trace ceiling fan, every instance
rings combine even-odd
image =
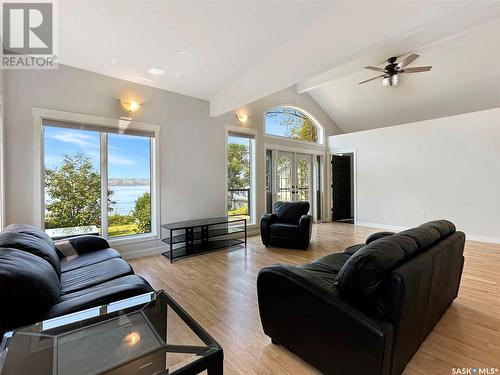
[[[405,58],[401,61],[397,63],[397,57],[391,57],[387,60],[388,64],[383,68],[376,67],[372,66],[366,66],[365,69],[374,70],[374,71],[383,72],[384,74],[380,75],[364,81],[357,83],[362,84],[383,77],[382,82],[383,86],[397,86],[399,83],[399,74],[406,73],[412,73],[425,72],[431,70],[432,66],[428,66],[416,67],[404,68],[419,57],[419,55],[415,54],[411,54]]]

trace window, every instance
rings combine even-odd
[[[265,162],[266,168],[266,213],[272,213],[273,211],[273,158],[273,154],[272,150],[267,149],[266,152]]]
[[[322,143],[323,136],[321,126],[309,115],[303,111],[297,108],[288,106],[283,106],[270,109],[265,114],[265,132],[269,135],[283,137],[299,141],[314,143]]]
[[[44,226],[47,233],[53,237],[60,237],[73,234],[96,233],[108,238],[112,238],[153,233],[153,176],[152,169],[154,132],[134,130],[126,130],[119,133],[117,129],[101,126],[83,125],[51,120],[43,120],[43,140]]]
[[[227,178],[228,184],[227,215],[242,218],[246,218],[249,223],[255,223],[254,192],[254,159],[255,141],[252,135],[233,133],[229,132],[227,142]]]

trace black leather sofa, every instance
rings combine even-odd
[[[466,235],[457,231],[451,222],[440,219],[396,234],[384,232],[370,236],[365,243],[351,246],[343,252],[325,256],[312,263],[298,266],[284,265],[269,266],[260,271],[257,282],[259,309],[264,332],[276,343],[282,345],[326,374],[376,375],[401,374],[420,345],[440,319],[457,295],[464,262],[463,252]]]
[[[0,339],[6,331],[46,319],[74,312],[154,290],[146,280],[136,275],[130,265],[101,237],[89,235],[78,236],[54,242],[45,232],[33,226],[24,224],[13,224],[5,228],[0,234]]]
[[[276,202],[273,207],[274,214],[265,214],[261,219],[260,225],[262,242],[266,246],[272,246],[292,248],[307,249],[310,242],[312,226],[312,216],[308,215],[310,207],[309,202]]]

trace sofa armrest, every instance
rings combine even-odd
[[[375,374],[380,375],[389,374],[391,357],[393,332],[391,324],[350,304],[332,283],[306,270],[297,267],[282,265],[276,265],[262,269],[259,274],[257,284],[259,308],[261,319],[265,334],[271,337],[274,342],[282,345],[325,373]]]
[[[382,238],[396,234],[397,233],[393,232],[381,231],[383,232],[379,232],[372,234],[368,236],[365,242],[366,245],[379,239]]]
[[[260,226],[260,231],[263,244],[267,246],[269,243],[270,225],[275,222],[278,218],[276,214],[272,213],[273,214],[265,214],[261,217]]]
[[[77,255],[100,250],[110,248],[108,241],[102,237],[93,235],[81,235],[79,236],[71,237],[66,239],[60,240],[54,242],[58,250],[66,257]]]
[[[301,230],[300,247],[304,249],[308,248],[311,237],[312,231],[312,225],[313,219],[311,215],[302,215],[300,219],[299,220],[299,225],[301,228]]]
[[[310,215],[302,215],[299,220],[299,224],[300,226],[308,229],[312,227],[312,216]]]

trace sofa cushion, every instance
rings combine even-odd
[[[133,287],[137,289],[141,289],[142,287],[144,293],[146,293],[153,290],[147,281],[145,281],[142,277],[135,275],[127,275],[91,287],[74,292],[62,295],[61,298],[61,302],[69,300],[86,295],[93,293],[98,293],[101,295],[106,295],[107,291],[111,292],[112,288],[128,285],[129,287]]]
[[[350,246],[343,250],[343,253],[347,254],[352,255],[365,246],[365,244],[357,244]]]
[[[368,244],[377,240],[385,237],[394,235],[396,233],[392,232],[383,231],[381,232],[377,232],[372,234],[368,236],[365,242],[365,244]]]
[[[298,267],[303,270],[310,272],[314,277],[316,279],[321,281],[324,285],[332,285],[339,271],[347,260],[349,259],[350,255],[345,253],[336,253],[327,255],[314,261],[313,263],[300,265]]]
[[[397,234],[389,237],[382,238],[367,245],[355,252],[343,266],[339,272],[335,280],[335,284],[344,292],[351,293],[361,297],[368,302],[373,302],[376,297],[376,292],[386,274],[412,256],[418,251],[418,245],[412,238]]]
[[[14,249],[0,248],[0,294],[1,298],[0,319],[0,331],[8,330],[32,323],[37,320],[37,317],[46,309],[59,302],[60,292],[60,286],[58,277],[52,266],[48,262],[37,256],[21,250]]]
[[[61,273],[61,294],[66,294],[87,288],[109,281],[122,276],[133,274],[133,271],[130,265],[122,259],[118,258],[115,258],[104,261]]]
[[[411,238],[417,242],[420,251],[426,250],[441,240],[447,237],[456,231],[454,224],[446,220],[438,220],[425,223],[415,228],[409,229],[401,232],[398,234],[407,236]]]
[[[9,248],[13,248],[27,252],[42,258],[52,266],[58,277],[60,277],[61,272],[59,256],[54,248],[45,241],[36,236],[22,232],[4,231],[0,233],[0,247]]]
[[[343,292],[351,293],[360,297],[366,302],[371,303],[375,301],[377,290],[389,273],[403,263],[429,248],[444,238],[455,232],[455,228],[453,224],[445,220],[427,222],[416,228],[411,229],[389,236],[381,238],[372,242],[355,252],[343,266],[335,279],[335,283]]]
[[[322,257],[312,262],[313,265],[321,265],[329,268],[333,272],[338,273],[347,260],[351,257],[346,253],[333,253],[335,254],[330,254]]]
[[[276,202],[273,207],[274,211],[277,216],[279,220],[286,222],[294,223],[298,223],[302,215],[307,215],[308,211],[309,213],[310,206],[309,202]]]
[[[301,227],[297,224],[285,223],[275,223],[270,225],[270,234],[275,236],[288,237],[298,237],[301,231]]]
[[[26,224],[10,224],[2,231],[9,232],[22,233],[34,236],[40,239],[48,244],[52,248],[57,251],[56,245],[49,235],[39,228],[35,226]]]
[[[114,258],[121,258],[120,254],[115,249],[108,248],[88,253],[84,253],[80,255],[70,256],[72,257],[63,258],[60,263],[62,273],[80,268]]]

